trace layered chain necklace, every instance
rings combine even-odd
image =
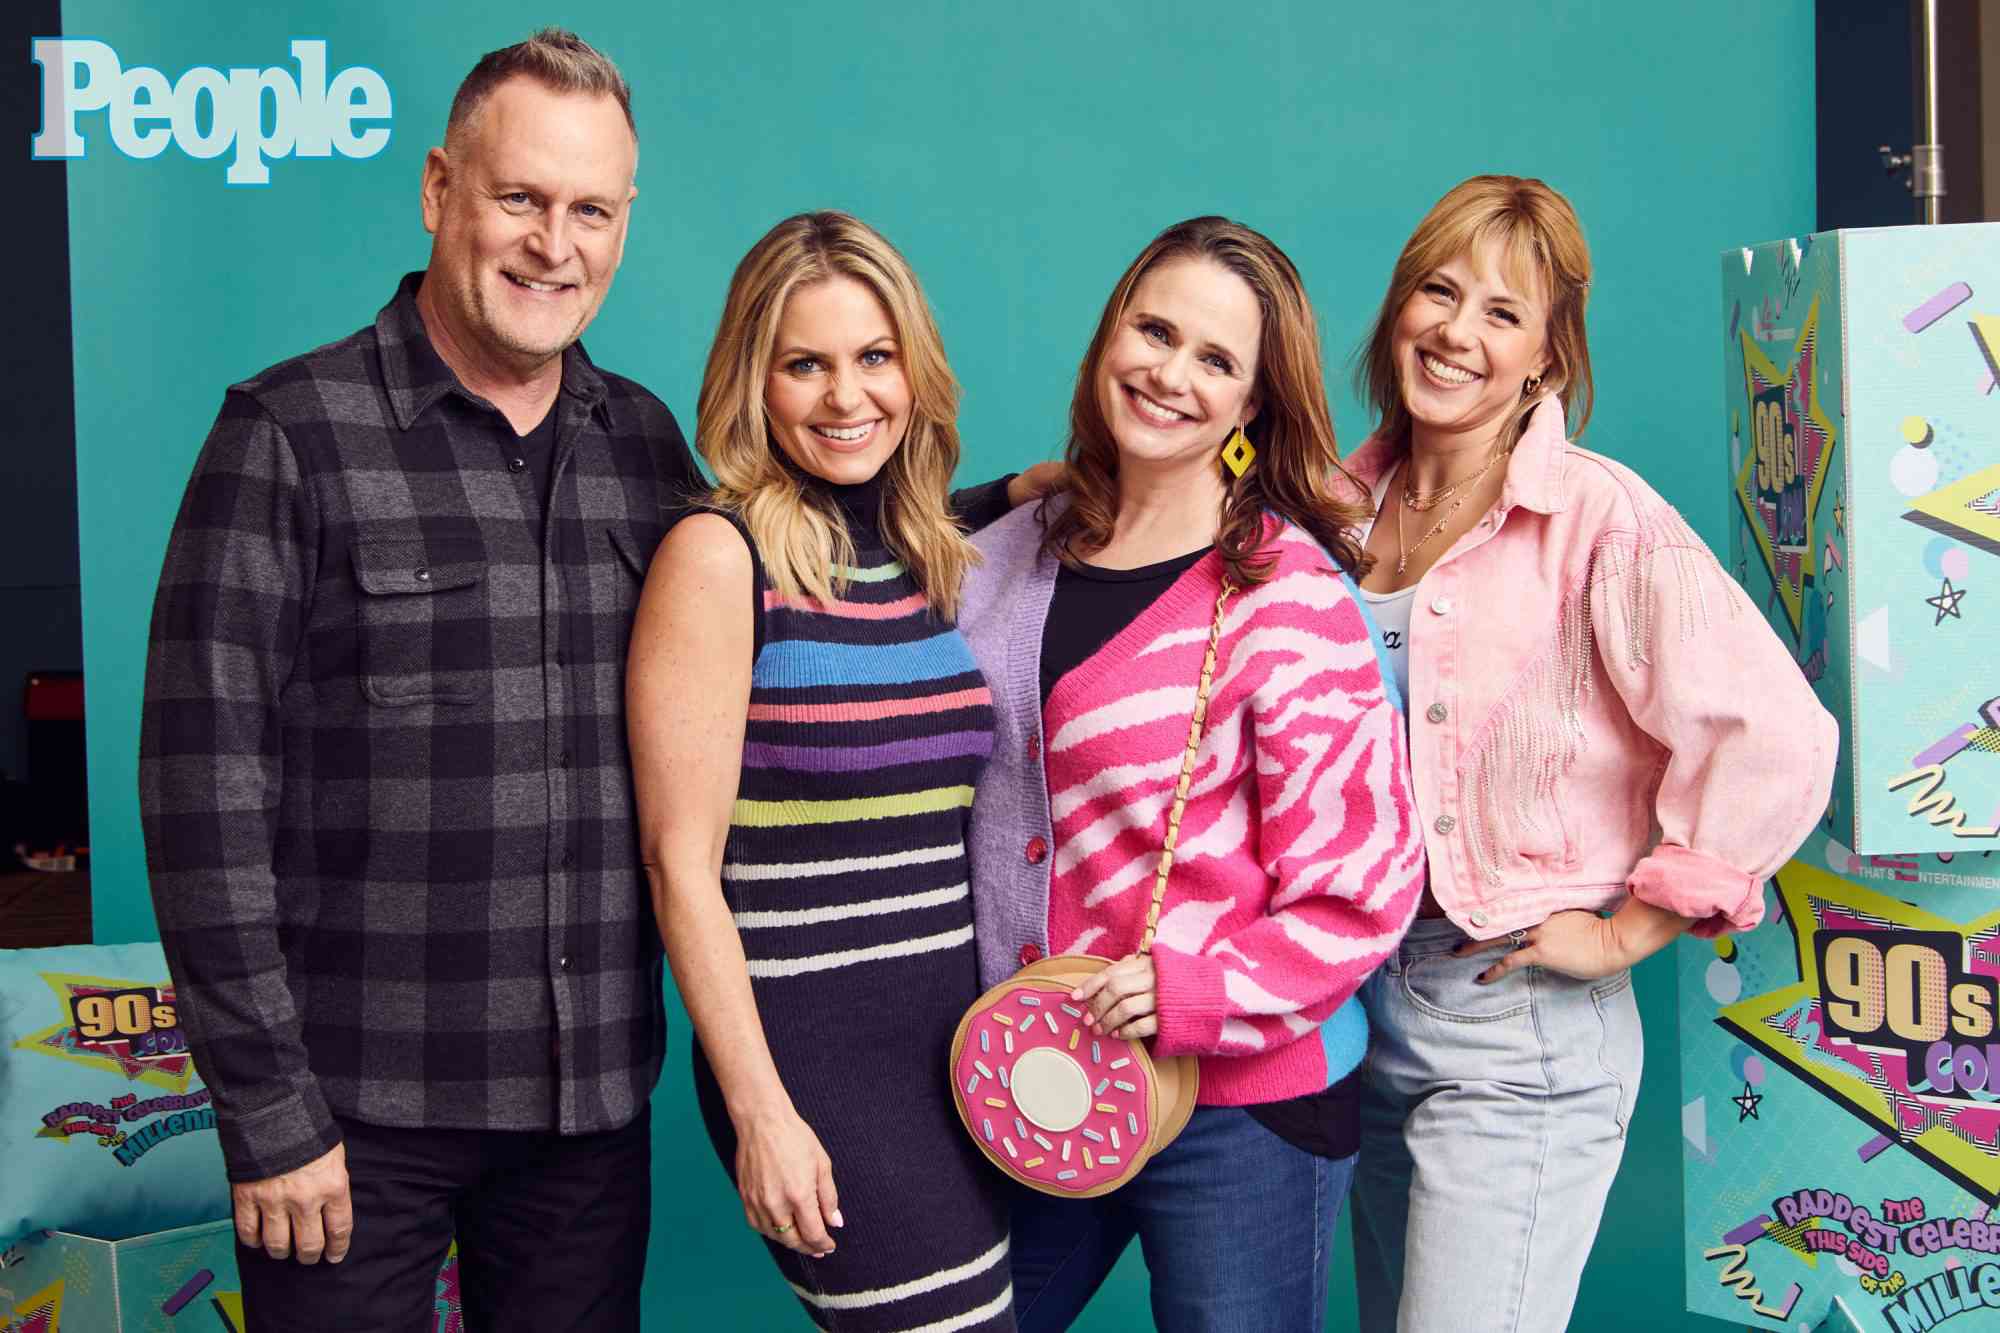
[[[1441,532],[1470,498],[1478,482],[1513,451],[1509,449],[1496,452],[1478,471],[1456,482],[1427,492],[1414,490],[1409,484],[1410,468],[1406,461],[1400,504],[1397,509],[1397,531],[1399,555],[1396,573],[1400,576],[1406,571],[1409,558]],[[1404,509],[1424,513],[1434,509],[1447,500],[1452,501],[1444,513],[1413,545],[1406,545],[1404,531]]]

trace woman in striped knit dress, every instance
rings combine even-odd
[[[978,992],[964,835],[975,780],[991,748],[992,708],[985,681],[951,622],[972,550],[946,511],[946,484],[957,461],[956,391],[928,305],[904,259],[879,235],[845,214],[816,213],[785,220],[759,241],[735,271],[700,394],[698,444],[719,482],[710,508],[683,519],[664,541],[648,578],[633,637],[629,711],[643,847],[668,958],[696,1031],[695,1086],[711,1139],[758,1231],[811,1319],[825,1330],[1000,1330],[1014,1327],[1000,1180],[964,1140],[942,1078],[954,1025]]]
[[[1151,1040],[1156,1054],[1199,1056],[1198,1106],[1184,1132],[1115,1193],[1070,1200],[1019,1190],[1011,1207],[1016,1314],[1024,1330],[1066,1328],[1136,1234],[1146,1255],[1156,1325],[1165,1330],[1296,1330],[1322,1326],[1333,1227],[1354,1169],[1358,1065],[1367,1030],[1354,994],[1408,926],[1423,882],[1399,703],[1351,578],[1366,563],[1348,529],[1362,512],[1328,491],[1338,466],[1311,309],[1292,263],[1263,235],[1217,217],[1170,227],[1141,254],[1115,288],[1076,380],[1064,491],[1043,506],[1017,510],[974,539],[985,558],[967,582],[962,625],[996,696],[995,751],[975,798],[972,865],[982,978],[989,985],[1044,955],[1086,952],[1119,960],[1073,992],[1098,1031]],[[1153,950],[1139,955],[1140,942],[1218,598],[1226,596],[1212,691]]]

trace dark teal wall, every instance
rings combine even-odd
[[[152,936],[137,827],[134,754],[147,613],[166,533],[189,466],[226,383],[369,321],[399,273],[425,262],[415,186],[457,80],[478,55],[552,19],[572,25],[620,61],[635,86],[641,134],[640,195],[621,278],[587,341],[600,362],[645,381],[690,419],[703,356],[732,264],[777,216],[813,205],[849,208],[877,225],[909,254],[929,288],[965,391],[969,478],[1046,456],[1056,447],[1074,368],[1111,281],[1154,230],[1187,214],[1222,210],[1267,231],[1295,256],[1321,313],[1330,360],[1341,366],[1367,325],[1400,242],[1435,197],[1463,176],[1488,169],[1543,176],[1574,199],[1598,261],[1591,322],[1600,404],[1588,442],[1640,468],[1713,541],[1724,531],[1715,439],[1716,255],[1722,248],[1809,229],[1813,220],[1813,14],[1805,0],[1747,6],[1715,0],[1635,7],[1574,0],[1505,5],[1453,0],[1406,6],[1310,2],[949,5],[387,3],[369,0],[255,7],[70,0],[67,29],[111,42],[125,62],[166,69],[280,63],[293,36],[326,37],[331,65],[378,69],[395,94],[395,137],[377,158],[275,161],[268,188],[226,188],[221,161],[120,158],[102,129],[70,176],[81,526],[99,940]],[[659,1102],[658,1216],[649,1277],[658,1328],[768,1327],[793,1322],[783,1290],[748,1239],[691,1110],[682,1021]],[[1679,1328],[1678,1151],[1671,966],[1642,971],[1651,1072],[1576,1328]],[[1144,1326],[1143,1284],[1128,1267],[1085,1326],[1105,1330]],[[1350,447],[1367,425],[1340,376],[1336,420]],[[1352,1326],[1351,1296],[1341,1289],[1333,1327]]]

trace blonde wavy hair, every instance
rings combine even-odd
[[[1398,258],[1377,320],[1358,360],[1356,386],[1380,418],[1377,434],[1398,448],[1408,449],[1412,422],[1403,398],[1393,347],[1394,330],[1405,306],[1424,281],[1443,266],[1492,242],[1497,245],[1506,279],[1525,294],[1538,291],[1547,302],[1547,368],[1535,393],[1524,390],[1496,442],[1503,451],[1515,446],[1539,397],[1553,391],[1562,403],[1572,437],[1581,435],[1591,413],[1594,389],[1585,322],[1592,263],[1580,222],[1568,199],[1538,179],[1483,174],[1465,180],[1444,195],[1417,226]]]
[[[889,548],[903,561],[938,616],[955,619],[963,577],[979,557],[947,509],[947,487],[961,454],[956,419],[960,392],[929,305],[907,261],[884,237],[849,214],[818,210],[784,219],[757,242],[735,269],[705,371],[698,401],[697,447],[718,481],[711,501],[744,520],[773,586],[783,595],[830,600],[846,592],[844,568],[854,561],[854,542],[836,505],[809,486],[775,439],[766,405],[766,387],[782,315],[793,292],[836,276],[852,277],[873,292],[889,316],[912,397],[911,416],[902,442],[883,467],[882,533]]]

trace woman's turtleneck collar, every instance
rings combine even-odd
[[[801,468],[787,455],[780,455],[784,465],[809,491],[828,498],[845,520],[850,538],[857,547],[874,549],[882,546],[881,519],[883,498],[886,488],[886,466],[866,481],[847,485],[835,484]]]

